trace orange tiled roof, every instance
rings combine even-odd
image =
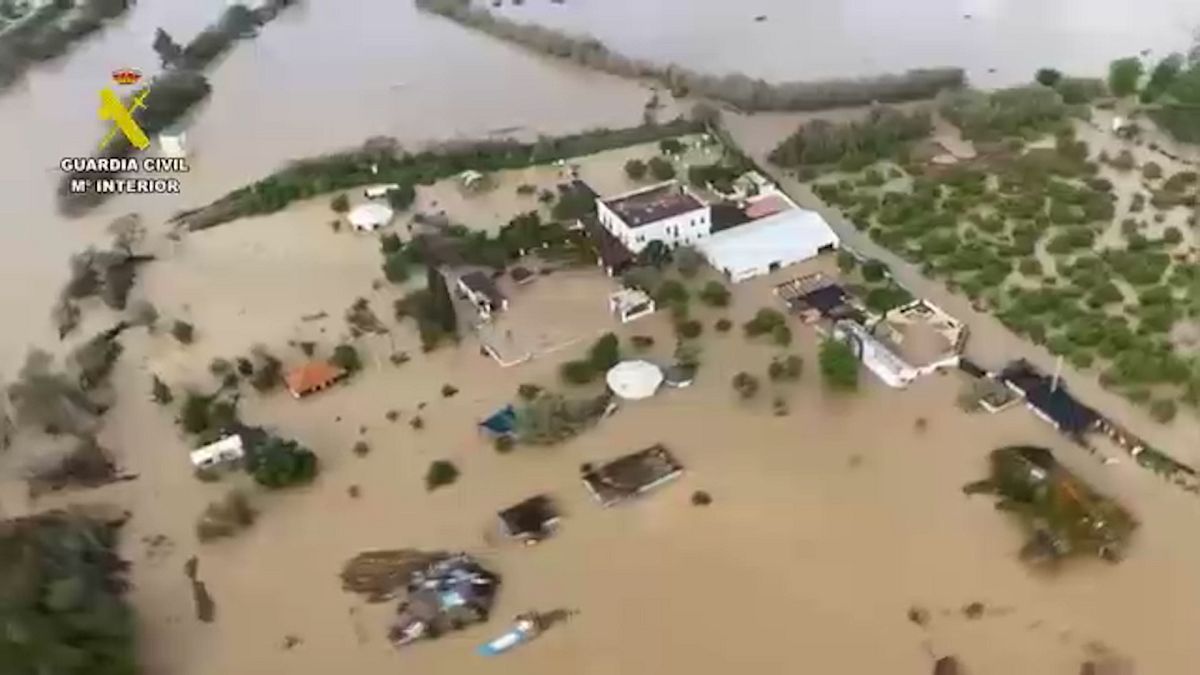
[[[754,220],[766,217],[789,209],[790,207],[786,201],[777,195],[770,195],[754,202],[748,205],[745,209],[746,216]]]
[[[323,361],[311,361],[288,372],[285,378],[286,387],[295,395],[302,395],[329,385],[344,375],[345,371],[333,365]]]

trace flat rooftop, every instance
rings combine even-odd
[[[633,193],[603,201],[616,214],[630,227],[637,227],[704,208],[705,204],[685,190],[680,184],[674,181]]]

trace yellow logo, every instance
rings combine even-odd
[[[131,106],[127,109],[113,91],[107,87],[100,91],[101,104],[98,113],[101,120],[109,120],[113,121],[113,127],[104,138],[101,143],[102,149],[108,145],[118,132],[122,133],[131,144],[140,150],[144,150],[150,146],[150,140],[133,117],[133,112],[141,108],[146,108],[144,101],[151,89],[146,88],[135,96]]]

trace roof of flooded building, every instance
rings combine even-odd
[[[474,271],[460,276],[460,282],[473,292],[484,296],[496,307],[501,306],[506,299],[489,276],[480,271]]]
[[[613,211],[630,227],[638,227],[693,211],[703,209],[706,205],[676,182],[672,181],[624,196],[606,200],[605,204]]]
[[[327,386],[345,375],[345,370],[324,361],[311,361],[289,371],[285,377],[285,383],[290,392],[297,396],[312,392]]]

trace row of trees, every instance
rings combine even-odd
[[[131,4],[129,0],[55,0],[41,5],[25,16],[19,19],[0,35],[0,90],[13,83],[34,63],[48,60],[65,54],[73,43],[101,28],[105,22],[123,14]]]
[[[870,104],[874,102],[898,102],[930,98],[943,89],[959,87],[965,83],[964,71],[959,68],[924,69],[866,78],[800,82],[770,83],[741,74],[718,76],[697,72],[674,65],[665,66],[617,54],[592,36],[578,36],[532,24],[519,23],[497,15],[467,0],[414,0],[418,9],[437,14],[469,27],[548,55],[569,60],[584,66],[623,77],[656,79],[677,95],[692,94],[725,102],[746,110],[812,110]]]
[[[378,138],[370,140],[354,150],[296,161],[275,174],[226,195],[208,206],[178,215],[176,219],[194,230],[204,229],[247,216],[276,212],[294,201],[327,193],[380,182],[404,185],[426,185],[472,170],[487,173],[508,169],[519,169],[599,152],[704,131],[705,123],[698,112],[692,119],[680,118],[664,124],[616,129],[600,129],[559,137],[542,137],[532,143],[504,140],[457,141],[439,144],[417,153],[404,152],[394,139]],[[566,221],[592,199],[569,193],[561,196],[555,206],[555,217]]]
[[[1070,111],[1060,92],[1044,86],[1031,85],[988,92],[973,90],[947,91],[938,96],[938,109],[944,117],[962,130],[964,137],[974,140],[993,140],[1002,138],[1040,135],[1059,127]]]
[[[779,144],[769,155],[770,161],[784,167],[833,164],[851,159],[861,166],[880,159],[896,157],[912,141],[927,137],[932,130],[931,116],[927,110],[917,110],[909,113],[887,106],[877,106],[872,108],[864,120],[836,123],[821,119],[813,120],[802,125],[790,136]]]
[[[1150,115],[1160,125],[1179,140],[1193,143],[1200,142],[1200,40],[1189,55],[1171,54],[1158,61],[1146,77],[1146,66],[1141,59],[1134,57],[1118,59],[1110,64],[1109,85],[1115,95],[1123,97],[1137,95],[1142,103],[1150,105]]]

